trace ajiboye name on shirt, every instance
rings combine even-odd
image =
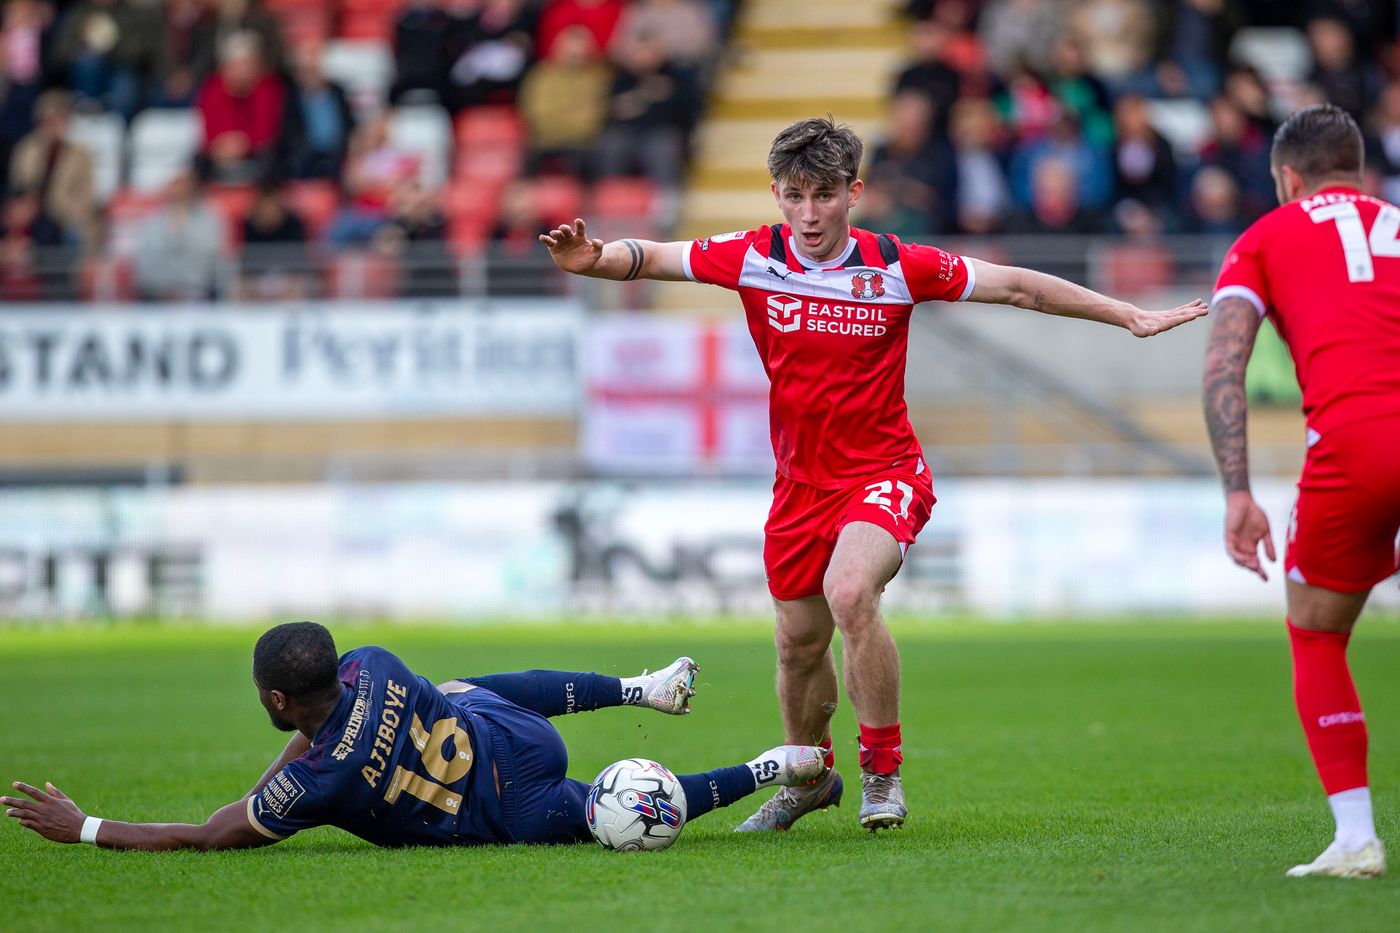
[[[772,295],[767,300],[769,324],[784,334],[803,329],[810,332],[866,337],[879,337],[887,333],[889,321],[886,309],[880,306],[847,305],[800,299],[785,295]]]

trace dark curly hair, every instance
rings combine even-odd
[[[305,621],[278,625],[264,633],[256,643],[253,654],[253,675],[255,683],[264,690],[278,690],[292,698],[304,698],[330,692],[338,687],[338,657],[332,636],[324,626],[313,622]]]
[[[839,188],[849,186],[857,177],[863,155],[864,146],[860,138],[848,125],[836,123],[832,115],[821,118],[810,118],[790,125],[775,137],[768,158],[768,169],[775,182],[801,187],[810,186]]]

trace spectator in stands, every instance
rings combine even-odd
[[[279,143],[282,175],[298,179],[338,179],[342,171],[349,141],[355,126],[354,115],[345,90],[339,85],[327,79],[322,68],[322,48],[319,43],[305,42],[293,52],[292,80],[288,86]]]
[[[613,76],[610,66],[602,60],[591,31],[577,25],[566,28],[559,34],[550,57],[530,70],[521,87],[519,108],[529,133],[530,153],[527,166],[531,174],[561,166],[569,173],[581,177],[589,175],[596,141],[605,123]]]
[[[996,151],[998,127],[996,112],[987,100],[971,98],[962,100],[954,105],[951,123],[951,136],[956,168],[956,227],[961,232],[976,235],[995,233],[1001,229],[1010,211],[1010,195],[1003,168]]]
[[[853,224],[865,229],[878,230],[898,236],[906,242],[919,242],[929,236],[927,214],[902,203],[892,190],[879,180],[868,180],[861,197],[853,211]]]
[[[1018,142],[1027,146],[1042,141],[1062,112],[1062,108],[1044,80],[1023,61],[1014,62],[1007,73],[1004,85],[994,99],[1004,122]]]
[[[549,0],[541,13],[538,26],[538,55],[542,58],[548,58],[559,35],[566,28],[573,25],[585,26],[592,34],[599,49],[610,49],[624,6],[622,0]]]
[[[1227,96],[1215,97],[1209,104],[1212,133],[1198,155],[1201,165],[1221,168],[1238,181],[1241,191],[1241,207],[1246,219],[1251,222],[1273,206],[1276,197],[1270,169],[1270,141]]]
[[[1270,93],[1262,77],[1257,70],[1247,66],[1235,66],[1228,71],[1224,83],[1224,94],[1244,116],[1247,121],[1256,128],[1262,137],[1271,141],[1277,125],[1272,113],[1272,105]]]
[[[702,0],[633,0],[623,11],[612,41],[615,46],[625,47],[641,35],[659,36],[664,45],[666,58],[675,66],[691,70],[698,77],[711,64],[718,50],[717,26],[714,15]]]
[[[390,102],[396,104],[408,93],[416,91],[431,92],[439,102],[444,98],[444,85],[449,64],[449,41],[458,27],[455,20],[443,7],[443,0],[410,0],[402,8],[395,23],[394,46],[396,77],[390,92]]]
[[[1391,81],[1382,91],[1373,126],[1373,140],[1367,163],[1376,167],[1381,174],[1382,196],[1393,203],[1400,203],[1400,81]]]
[[[1107,87],[1099,78],[1088,71],[1081,42],[1071,34],[1067,33],[1056,40],[1054,52],[1054,69],[1048,86],[1059,106],[1073,114],[1081,126],[1086,142],[1097,149],[1106,150],[1112,146],[1114,137],[1111,97]]]
[[[1077,0],[1070,17],[1070,27],[1078,41],[1082,43],[1089,70],[1111,85],[1120,85],[1132,77],[1144,73],[1150,61],[1155,37],[1155,21],[1152,8],[1146,0]]]
[[[45,34],[53,19],[53,9],[49,3],[38,0],[8,0],[0,14],[0,177],[6,177],[10,153],[14,145],[29,132],[33,124],[33,108],[43,86],[42,54]]]
[[[1176,191],[1176,163],[1171,147],[1150,122],[1147,99],[1133,94],[1124,94],[1117,102],[1114,113],[1117,138],[1114,150],[1114,203],[1132,200],[1140,203],[1168,224],[1174,208]]]
[[[449,56],[452,60],[445,86],[445,105],[455,112],[467,107],[489,104],[514,104],[521,80],[534,55],[536,20],[533,9],[522,0],[485,0],[476,14],[458,27],[449,47]]]
[[[1163,28],[1165,61],[1180,72],[1189,95],[1205,102],[1219,92],[1222,78],[1222,63],[1226,61],[1231,40],[1243,21],[1237,0],[1175,0],[1164,10],[1167,20]]]
[[[201,174],[206,178],[229,183],[247,183],[266,178],[272,170],[282,126],[285,90],[281,80],[267,69],[261,55],[260,39],[253,32],[230,34],[223,42],[218,71],[208,79],[198,93],[197,105],[204,122],[204,140],[199,156]]]
[[[197,70],[204,65],[202,42],[212,33],[214,13],[205,0],[168,0],[163,18],[164,40],[160,46],[160,59],[157,63],[156,84],[150,94],[150,105],[160,107],[187,107],[193,104],[195,92],[206,76]]]
[[[58,26],[51,51],[53,63],[63,74],[80,101],[90,102],[130,119],[143,101],[143,76],[153,71],[158,55],[157,43],[162,34],[156,23],[153,11],[135,7],[125,0],[82,0],[70,8]]]
[[[1308,80],[1320,89],[1326,100],[1346,110],[1359,122],[1364,121],[1365,113],[1379,95],[1379,78],[1373,67],[1356,56],[1354,36],[1344,22],[1339,19],[1324,17],[1308,22],[1307,32],[1314,59],[1314,66]]]
[[[446,246],[447,224],[439,206],[441,199],[439,193],[428,190],[415,179],[397,186],[391,197],[389,209],[390,222],[376,234],[372,246],[381,253],[392,256],[402,256],[411,263],[411,274],[405,276],[399,286],[401,296],[410,297],[452,294],[457,290],[457,271]]]
[[[219,56],[225,42],[233,35],[251,33],[257,36],[262,62],[268,71],[279,74],[285,67],[285,52],[280,25],[275,17],[262,8],[260,0],[213,0],[214,15],[203,22],[195,34],[196,52],[194,72],[197,81],[203,81],[219,67]]]
[[[224,250],[225,225],[221,216],[202,201],[197,177],[193,171],[185,170],[178,173],[165,187],[162,207],[144,223],[139,231],[134,255],[135,279],[138,292],[143,299],[155,301],[201,301],[215,297]]]
[[[1021,67],[1044,73],[1053,65],[1051,57],[1055,39],[1065,28],[1068,0],[987,0],[978,19],[978,30],[991,70],[1004,76]]]
[[[342,182],[347,201],[332,223],[329,232],[330,243],[338,247],[361,247],[369,245],[390,220],[390,203],[396,189],[417,180],[420,169],[419,159],[395,146],[390,139],[388,113],[365,120],[353,134],[346,159]]]
[[[71,245],[92,245],[96,206],[93,159],[87,151],[67,140],[72,97],[64,90],[51,90],[43,93],[35,106],[37,125],[15,148],[10,168],[10,189],[33,194],[38,199],[37,217],[33,224],[34,240],[40,246]]]
[[[32,194],[17,194],[3,204],[3,228],[0,232],[0,302],[39,301],[43,296],[43,285],[37,271],[33,228],[40,215],[38,197]]]
[[[1061,111],[1046,138],[1021,143],[1014,152],[1009,167],[1011,190],[1017,203],[1028,210],[1033,207],[1033,180],[1040,162],[1053,161],[1071,166],[1077,180],[1075,202],[1096,211],[1105,208],[1112,200],[1114,176],[1108,153],[1094,148],[1087,143],[1073,114]]]
[[[310,266],[306,250],[307,232],[302,219],[287,206],[284,191],[277,185],[268,184],[260,187],[257,198],[242,225],[243,249],[241,259],[240,295],[245,300],[292,300],[305,297],[308,289]]]
[[[1035,165],[1032,180],[1031,207],[1012,224],[1010,232],[1021,234],[1062,234],[1085,235],[1101,233],[1106,228],[1102,216],[1083,207],[1079,200],[1079,190],[1075,167],[1069,162],[1055,158],[1045,158]]]
[[[490,243],[486,252],[487,294],[499,297],[515,297],[558,293],[559,282],[556,276],[542,274],[537,262],[538,230],[548,228],[548,219],[541,216],[537,208],[535,187],[528,179],[517,179],[508,184],[502,192],[497,220],[490,234]],[[555,47],[557,51],[567,40],[562,33]],[[591,45],[592,35],[584,30]]]
[[[896,95],[890,103],[886,136],[871,154],[865,176],[871,186],[880,188],[896,203],[918,218],[914,232],[920,236],[945,232],[952,227],[954,206],[950,201],[956,183],[954,155],[945,138],[933,136],[933,101],[920,91],[908,90]]]
[[[1208,165],[1198,171],[1192,181],[1190,192],[1190,208],[1185,229],[1189,233],[1233,238],[1244,230],[1247,221],[1241,211],[1239,189],[1234,179],[1223,169]]]
[[[599,173],[604,176],[626,175],[638,168],[672,199],[677,194],[684,169],[686,136],[697,108],[698,90],[685,74],[672,67],[665,59],[665,46],[656,36],[645,35],[634,38],[628,46],[617,51],[618,71],[612,86],[609,105],[609,124],[602,135],[599,146]]]
[[[929,19],[914,23],[911,42],[913,59],[896,78],[894,96],[906,91],[913,91],[923,94],[932,102],[935,123],[931,130],[937,137],[946,135],[952,107],[959,97],[961,83],[959,73],[947,64],[944,59],[953,33],[942,20]]]

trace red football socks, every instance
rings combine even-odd
[[[817,745],[826,751],[823,758],[826,768],[833,768],[835,760],[832,737],[829,731]]]
[[[883,727],[871,727],[864,724],[860,724],[860,765],[863,770],[879,774],[890,774],[898,769],[902,761],[900,724],[897,722],[892,725]]]
[[[1368,739],[1364,718],[1346,659],[1349,634],[1316,631],[1298,628],[1289,621],[1288,626],[1293,658],[1295,700],[1308,745],[1324,789],[1330,795],[1367,785],[1367,757]]]

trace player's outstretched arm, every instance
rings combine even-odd
[[[1226,297],[1216,303],[1213,324],[1208,343],[1203,380],[1203,408],[1214,454],[1226,495],[1225,543],[1227,552],[1236,563],[1268,580],[1258,554],[1261,542],[1269,561],[1276,560],[1267,517],[1254,500],[1250,488],[1247,441],[1247,398],[1245,388],[1245,372],[1261,322],[1260,315],[1250,302],[1240,297]]]
[[[1163,311],[1146,311],[1130,303],[1116,300],[1052,275],[1014,266],[1003,266],[975,259],[968,259],[974,274],[974,286],[968,301],[1010,305],[1039,312],[1105,323],[1123,327],[1138,337],[1150,337],[1205,315],[1209,308],[1199,299],[1178,307]]]
[[[685,241],[659,242],[637,239],[627,239],[605,243],[602,239],[588,238],[585,222],[577,218],[572,224],[566,224],[540,235],[539,239],[549,250],[553,260],[560,269],[575,274],[621,281],[644,279],[675,281],[685,280],[684,256],[691,243]]]
[[[238,801],[219,809],[203,824],[128,823],[104,819],[96,829],[95,844],[107,848],[159,851],[190,848],[204,850],[229,849],[263,846],[277,841],[256,830],[249,821],[246,801]],[[51,783],[46,783],[44,790],[17,781],[12,786],[28,797],[0,797],[0,804],[6,807],[6,815],[16,819],[21,826],[57,843],[80,843],[87,818],[76,804]]]
[[[245,796],[245,799],[257,793],[288,763],[304,754],[311,746],[310,740],[297,731],[288,742],[281,754],[265,771],[256,783]]]

